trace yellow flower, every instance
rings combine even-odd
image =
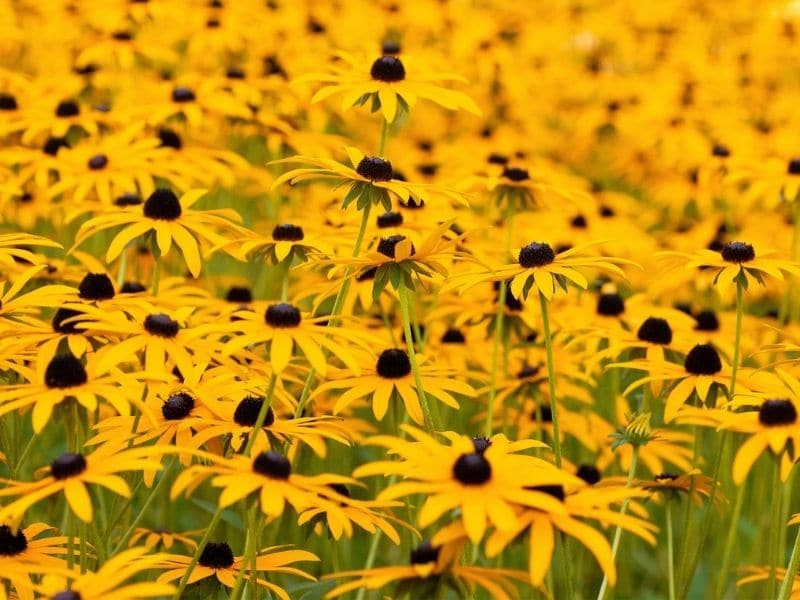
[[[131,491],[128,483],[117,473],[129,471],[161,470],[161,462],[155,458],[159,456],[159,447],[133,448],[129,449],[120,444],[107,444],[86,455],[66,451],[41,470],[46,474],[43,478],[33,482],[13,481],[0,491],[0,497],[17,496],[0,510],[0,520],[19,519],[32,506],[51,496],[63,492],[69,506],[74,513],[84,522],[91,522],[94,514],[92,499],[87,488],[88,484],[99,485],[126,498],[131,498]]]
[[[166,554],[147,554],[148,549],[143,547],[125,550],[107,560],[97,571],[84,573],[69,578],[56,575],[46,575],[36,590],[50,598],[78,598],[82,600],[104,600],[110,598],[117,600],[135,600],[169,595],[175,592],[175,586],[166,583],[147,581],[134,582],[125,584],[124,582],[144,572],[159,568],[165,560]]]
[[[738,241],[733,241],[724,245],[718,253],[712,250],[701,250],[693,254],[674,252],[663,252],[658,254],[666,258],[672,258],[685,262],[685,269],[707,268],[715,271],[714,283],[722,292],[726,289],[735,281],[740,281],[744,287],[748,288],[748,277],[752,277],[763,285],[765,276],[769,276],[781,281],[784,279],[783,271],[800,277],[800,263],[772,257],[776,252],[771,250],[760,251],[757,256],[753,245]]]
[[[511,280],[509,292],[516,298],[526,299],[531,291],[537,292],[549,300],[555,295],[558,286],[566,292],[569,282],[582,289],[588,288],[588,281],[579,269],[583,268],[587,269],[605,271],[624,277],[624,272],[620,269],[619,264],[636,265],[630,261],[620,258],[587,256],[584,251],[590,244],[569,249],[557,254],[547,242],[532,242],[514,251],[518,258],[517,262],[494,268],[486,266],[486,270],[455,275],[443,288],[463,291],[481,282]]]
[[[408,441],[388,436],[375,436],[368,443],[383,446],[401,457],[401,461],[379,461],[362,466],[354,472],[354,476],[399,474],[407,480],[388,485],[378,496],[379,500],[389,500],[414,494],[423,494],[426,498],[420,510],[418,521],[421,527],[427,527],[449,511],[460,508],[460,520],[470,540],[476,543],[480,541],[490,523],[499,530],[509,531],[517,527],[518,520],[513,508],[522,505],[557,514],[566,514],[564,507],[548,494],[535,490],[535,486],[560,485],[581,485],[582,481],[558,469],[544,460],[516,453],[524,449],[547,447],[543,443],[530,440],[511,442],[500,433],[489,440],[482,438],[473,439],[450,432],[443,434],[451,444],[445,446],[424,432],[409,426],[401,426],[403,430],[416,441]]]
[[[174,243],[180,250],[192,275],[197,277],[201,270],[200,240],[214,246],[224,246],[227,240],[215,230],[236,234],[242,230],[234,223],[242,220],[237,212],[229,209],[219,209],[200,211],[191,209],[192,205],[206,194],[206,190],[190,190],[179,198],[168,188],[158,188],[144,202],[141,212],[135,207],[106,211],[83,224],[76,235],[75,246],[111,227],[125,226],[112,240],[106,252],[106,261],[110,263],[120,255],[131,241],[152,231],[160,256],[166,256]]]
[[[311,73],[296,79],[295,83],[318,82],[325,84],[312,98],[312,104],[341,93],[343,110],[355,104],[360,106],[369,102],[374,113],[379,107],[387,123],[393,123],[398,116],[409,112],[419,98],[427,99],[451,110],[463,109],[477,115],[480,111],[476,104],[464,93],[441,87],[440,82],[464,79],[454,74],[435,74],[416,69],[407,74],[405,66],[401,59],[394,55],[384,55],[376,59],[368,70],[366,64],[349,53],[340,52],[335,55],[343,66],[334,66],[330,73]]]

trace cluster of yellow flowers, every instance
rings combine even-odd
[[[105,0],[0,1],[0,598],[71,600],[182,598],[442,598],[727,597],[736,582],[769,598],[800,598],[800,534],[790,551],[786,527],[800,522],[793,467],[800,455],[800,154],[796,100],[800,3],[783,1],[549,2],[389,0]]]

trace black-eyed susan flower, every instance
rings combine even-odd
[[[109,228],[124,226],[108,246],[105,257],[107,263],[115,260],[130,242],[150,232],[154,235],[155,242],[161,256],[166,256],[174,243],[179,248],[191,273],[197,278],[201,270],[201,241],[214,247],[223,247],[228,240],[218,232],[230,234],[240,231],[237,223],[241,218],[237,212],[229,209],[193,210],[191,206],[206,194],[206,190],[191,190],[179,197],[169,188],[159,188],[152,192],[143,204],[140,212],[138,208],[128,209],[107,210],[83,224],[76,235],[76,246]]]
[[[48,598],[77,598],[81,600],[101,600],[112,597],[121,600],[135,600],[141,598],[154,598],[174,593],[175,587],[167,583],[153,581],[125,582],[147,571],[160,570],[165,560],[165,554],[147,554],[148,549],[144,547],[127,549],[112,557],[94,572],[86,572],[72,578],[56,575],[46,575],[37,587],[38,592]]]
[[[373,112],[379,109],[387,122],[392,123],[398,116],[408,112],[419,98],[427,99],[451,110],[463,109],[476,114],[480,112],[475,102],[462,92],[451,90],[442,86],[442,82],[462,80],[458,75],[432,72],[418,68],[412,62],[412,69],[408,74],[402,59],[395,55],[384,55],[374,60],[370,66],[348,53],[340,52],[336,55],[339,64],[334,64],[330,73],[315,73],[302,76],[296,82],[319,82],[325,85],[313,95],[312,102],[317,102],[336,95],[342,95],[342,106],[346,108],[355,105],[370,104]]]
[[[278,177],[271,186],[273,190],[287,182],[293,185],[307,181],[326,181],[338,185],[350,185],[343,199],[343,209],[354,201],[359,211],[372,204],[380,205],[387,211],[392,211],[392,198],[401,203],[431,201],[440,201],[450,204],[466,204],[466,198],[464,194],[438,185],[410,183],[397,177],[390,161],[378,156],[366,156],[354,147],[347,147],[346,151],[351,164],[349,167],[334,160],[329,159],[298,156],[280,160],[275,162],[281,164],[303,164],[311,166],[293,169]]]
[[[202,552],[197,563],[192,569],[188,580],[190,584],[212,577],[227,588],[234,588],[240,572],[244,570],[244,578],[248,580],[254,577],[258,585],[262,586],[283,600],[290,600],[290,596],[282,587],[259,576],[259,572],[295,575],[313,581],[315,578],[298,568],[290,565],[299,562],[318,561],[318,556],[303,550],[288,550],[283,546],[270,547],[260,550],[256,558],[255,568],[246,564],[250,558],[242,556],[236,557],[226,541],[208,542]],[[158,577],[158,582],[163,584],[177,580],[183,576],[192,562],[192,557],[176,554],[167,554],[163,558],[161,566],[166,571]]]
[[[76,402],[90,413],[94,412],[100,402],[106,402],[121,414],[130,414],[132,405],[144,411],[148,410],[141,400],[142,386],[133,376],[118,371],[110,372],[99,370],[95,359],[86,364],[70,352],[56,355],[46,361],[38,361],[34,369],[24,371],[28,383],[4,386],[0,392],[0,415],[32,407],[32,423],[34,432],[40,433],[48,423],[55,407],[68,401]]]
[[[569,283],[583,289],[588,288],[588,281],[582,270],[593,270],[606,271],[624,278],[624,273],[618,264],[635,264],[625,259],[587,255],[584,251],[586,246],[573,248],[557,253],[547,242],[532,242],[515,251],[517,262],[480,271],[456,275],[444,288],[465,290],[483,281],[503,281],[510,280],[509,290],[514,297],[526,299],[531,291],[541,293],[546,299],[551,299],[558,289],[567,290]]]
[[[412,373],[412,366],[408,353],[402,348],[389,348],[380,353],[374,363],[365,358],[360,363],[360,376],[350,377],[345,374],[332,378],[316,388],[314,396],[327,393],[334,390],[346,390],[335,400],[334,415],[342,412],[353,402],[366,396],[371,400],[372,410],[376,419],[383,420],[393,402],[401,401],[407,413],[414,422],[421,425],[425,420],[422,407],[420,403],[417,382]],[[420,367],[420,375],[426,394],[457,410],[459,405],[453,394],[469,397],[473,397],[477,394],[468,383],[454,379],[450,376],[453,372],[422,363]]]
[[[733,281],[739,282],[746,290],[749,276],[763,285],[765,276],[771,277],[782,281],[784,272],[800,276],[800,264],[792,261],[774,257],[777,252],[773,250],[759,250],[758,256],[753,245],[742,241],[732,241],[722,246],[718,252],[706,249],[698,251],[694,254],[685,254],[668,252],[661,254],[666,258],[672,257],[685,263],[685,269],[705,268],[714,270],[714,283],[722,290],[728,288]]]
[[[527,580],[526,573],[517,570],[462,565],[458,563],[462,542],[457,540],[448,544],[435,545],[428,541],[422,543],[412,550],[407,565],[396,565],[333,573],[326,578],[356,577],[357,579],[338,585],[326,595],[326,598],[334,598],[358,589],[378,590],[397,582],[398,591],[404,591],[419,594],[423,597],[429,597],[451,585],[448,580],[455,580],[465,587],[468,593],[474,593],[479,588],[483,588],[497,600],[510,600],[518,595],[517,584]]]
[[[527,448],[544,447],[542,443],[531,440],[511,442],[502,435],[493,436],[491,440],[473,439],[450,432],[444,434],[451,444],[445,445],[418,429],[403,425],[402,430],[411,436],[414,442],[388,436],[377,436],[369,442],[385,447],[401,457],[402,461],[381,461],[363,466],[353,472],[355,476],[386,474],[400,474],[406,479],[389,486],[379,494],[378,499],[392,499],[419,493],[427,496],[418,520],[421,527],[430,525],[448,511],[460,508],[464,529],[470,540],[477,543],[484,536],[489,524],[503,531],[514,529],[519,524],[513,507],[521,505],[566,515],[564,508],[548,494],[535,490],[536,486],[575,484],[580,481],[543,460],[517,453]]]
[[[296,349],[300,351],[316,371],[323,374],[327,372],[328,360],[323,351],[332,353],[355,374],[360,373],[360,367],[353,353],[354,348],[366,348],[370,338],[359,332],[346,327],[329,325],[321,328],[320,323],[327,321],[328,317],[315,317],[303,314],[299,308],[286,302],[268,304],[264,310],[261,303],[235,313],[235,319],[223,324],[210,325],[201,329],[213,332],[222,332],[228,339],[224,342],[223,353],[228,356],[248,346],[268,346],[271,370],[280,374],[290,362]]]
[[[670,362],[651,365],[647,360],[636,360],[615,365],[649,372],[648,375],[632,383],[623,393],[626,395],[638,387],[653,381],[675,381],[676,383],[668,393],[664,405],[664,419],[668,422],[674,419],[682,405],[695,393],[703,404],[710,399],[709,393],[713,384],[727,391],[730,387],[732,382],[731,368],[724,363],[718,351],[711,344],[697,344],[687,352],[682,365]],[[716,402],[721,403],[724,396],[721,395]]]
[[[13,481],[0,491],[0,497],[15,497],[0,510],[0,519],[19,519],[32,506],[56,494],[63,493],[72,511],[84,522],[90,522],[94,514],[93,502],[86,485],[98,485],[124,497],[131,497],[131,490],[128,484],[118,473],[133,471],[156,470],[161,469],[161,462],[153,456],[158,456],[158,450],[153,447],[143,448],[127,448],[123,445],[107,444],[86,455],[73,452],[62,453],[47,466],[42,468],[43,477],[33,482]]]
[[[23,528],[12,527],[6,524],[0,525],[0,564],[3,568],[0,574],[0,579],[16,593],[18,598],[33,598],[34,586],[32,575],[52,574],[67,575],[71,572],[63,557],[68,553],[68,537],[47,534],[54,532],[54,528],[44,523],[33,523]]]

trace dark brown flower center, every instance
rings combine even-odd
[[[297,327],[301,321],[301,314],[299,310],[291,304],[285,303],[277,303],[268,307],[265,313],[265,322],[272,327],[281,328],[288,328]]]
[[[734,241],[728,243],[723,246],[720,252],[723,260],[733,263],[742,263],[751,261],[755,259],[755,252],[752,245],[742,242]]]
[[[288,459],[284,455],[274,451],[261,452],[253,461],[252,466],[253,471],[273,479],[287,480],[291,473],[291,465]]]
[[[198,561],[199,564],[205,567],[215,569],[226,569],[232,566],[234,562],[234,558],[233,551],[227,543],[223,542],[209,542],[204,548]]]
[[[759,421],[762,425],[769,426],[786,425],[795,423],[797,420],[797,411],[793,403],[787,399],[770,399],[763,402],[759,410]]]
[[[465,485],[481,485],[490,480],[492,473],[491,465],[482,453],[474,452],[460,455],[453,467],[453,476],[460,482]]]
[[[385,55],[374,61],[371,67],[370,72],[371,77],[375,80],[386,82],[395,82],[404,80],[406,75],[405,69],[403,64],[397,56]]]
[[[555,253],[548,243],[533,242],[520,249],[518,260],[519,264],[525,268],[531,268],[544,266],[552,263],[555,259]]]
[[[88,380],[88,375],[81,361],[71,353],[58,355],[52,358],[45,370],[45,384],[50,388],[64,389],[84,385]]]
[[[182,209],[178,198],[174,192],[167,188],[159,188],[152,193],[144,203],[143,211],[145,216],[152,219],[169,221],[178,219],[182,213]]]
[[[384,350],[380,355],[377,361],[376,370],[379,376],[389,379],[398,379],[406,376],[411,373],[411,364],[407,353],[403,350],[398,348]]]
[[[685,359],[685,370],[689,373],[695,375],[713,375],[722,370],[722,365],[720,357],[715,348],[710,344],[697,344],[690,350]]]
[[[61,455],[50,463],[50,467],[51,473],[54,478],[58,480],[62,480],[76,476],[84,472],[87,467],[87,462],[83,455],[69,452]]]

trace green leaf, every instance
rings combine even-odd
[[[344,209],[358,197],[360,196],[363,190],[363,186],[362,186],[357,183],[353,183],[345,196],[343,200],[342,207]]]

